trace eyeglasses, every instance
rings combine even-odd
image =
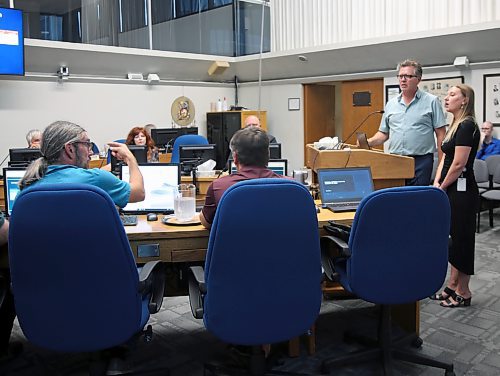
[[[489,128],[481,128],[482,131],[490,131],[493,129]]]
[[[89,139],[89,141],[75,141],[70,143],[75,144],[85,144],[87,147],[89,151],[91,151],[93,147],[93,141],[92,143]]]
[[[397,75],[396,77],[400,80],[410,80],[411,78],[415,78],[419,76],[415,75],[403,74],[401,75]]]

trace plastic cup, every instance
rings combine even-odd
[[[174,215],[178,222],[187,222],[193,220],[196,213],[196,187],[192,184],[179,184],[176,188],[175,192],[174,203]]]

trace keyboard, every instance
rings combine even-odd
[[[120,217],[123,225],[126,226],[132,226],[137,225],[138,221],[138,216],[136,215],[121,215]]]
[[[326,204],[326,208],[330,210],[335,212],[350,211],[355,211],[359,205],[359,202],[337,202],[339,203],[334,203]]]

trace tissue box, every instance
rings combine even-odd
[[[216,175],[216,171],[212,170],[210,171],[197,171],[197,176],[198,178],[207,177],[215,177]]]

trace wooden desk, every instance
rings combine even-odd
[[[153,222],[147,222],[145,216],[139,216],[139,222],[137,226],[126,227],[126,232],[130,242],[133,254],[136,259],[137,263],[141,264],[158,259],[168,263],[181,263],[200,262],[204,261],[208,244],[209,231],[200,225],[192,226],[172,226],[164,225],[161,221]],[[409,332],[415,332],[418,336],[419,330],[419,302],[403,305],[393,308],[393,315],[394,318],[402,328]],[[347,224],[351,224],[354,217],[354,212],[334,213],[326,209],[321,209],[318,215],[318,221],[320,229],[320,235],[327,235],[323,227],[329,220],[334,220],[340,223]],[[138,257],[137,251],[139,246],[143,244],[159,244],[159,257]]]
[[[89,168],[100,168],[106,165],[107,163],[107,158],[101,158],[97,159],[91,159],[89,162]],[[172,154],[171,153],[167,153],[165,154],[159,154],[159,162],[162,163],[170,163]]]
[[[95,168],[100,168],[106,165],[107,163],[107,158],[101,158],[97,159],[91,159],[89,162],[89,167],[90,169]]]

